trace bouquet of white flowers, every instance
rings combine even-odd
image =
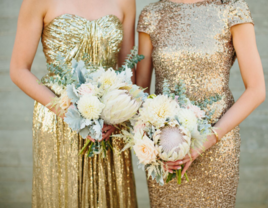
[[[186,97],[186,90],[185,85],[181,83],[175,87],[175,93],[171,93],[167,81],[164,82],[163,95],[151,95],[146,99],[135,118],[132,121],[134,126],[133,135],[126,132],[121,135],[127,142],[126,148],[133,147],[135,153],[139,160],[139,166],[146,170],[149,178],[150,176],[163,186],[165,178],[167,183],[174,178],[177,177],[178,184],[181,184],[181,170],[178,170],[172,173],[168,173],[164,168],[164,162],[181,160],[189,153],[191,148],[195,148],[202,149],[207,137],[211,132],[210,118],[213,112],[208,116],[203,109],[208,105],[219,100],[219,96],[212,97],[202,103],[192,102]],[[184,177],[188,180],[187,173]]]
[[[49,70],[55,75],[49,81],[51,88],[61,88],[60,96],[53,100],[51,104],[52,107],[56,106],[63,110],[62,113],[65,113],[64,121],[68,124],[70,128],[80,134],[85,139],[89,136],[96,141],[94,142],[87,140],[83,148],[80,153],[88,152],[87,153],[90,158],[96,154],[102,154],[105,158],[107,148],[111,147],[110,141],[102,141],[102,129],[104,124],[126,126],[126,122],[134,116],[141,105],[144,97],[143,90],[131,82],[132,72],[131,67],[144,58],[142,56],[136,55],[136,50],[133,50],[126,63],[118,72],[111,68],[106,70],[100,66],[88,66],[86,67],[84,62],[73,60],[71,70],[64,64],[64,58],[59,58],[59,63],[57,66],[53,65],[49,65]]]

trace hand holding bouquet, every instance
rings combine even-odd
[[[134,123],[134,136],[127,134],[123,135],[128,142],[127,148],[132,146],[139,160],[140,167],[147,170],[148,176],[156,180],[159,184],[164,185],[164,179],[168,182],[176,177],[179,185],[181,182],[181,170],[177,170],[172,173],[167,172],[164,166],[165,162],[181,160],[187,155],[189,155],[190,149],[202,149],[202,145],[206,141],[207,135],[211,134],[211,126],[209,123],[209,116],[198,106],[205,106],[205,103],[199,105],[196,103],[190,101],[185,94],[186,90],[183,84],[175,86],[175,93],[172,93],[166,80],[163,87],[163,95],[152,95],[147,98],[140,109],[138,114],[132,122]],[[217,101],[219,97],[211,97],[209,102]],[[187,173],[185,178],[188,180]]]

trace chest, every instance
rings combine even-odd
[[[205,5],[207,6],[193,7],[180,7],[172,8],[170,12],[165,11],[159,16],[161,16],[158,20],[154,31],[151,35],[152,42],[155,49],[160,49],[165,50],[170,49],[183,52],[184,51],[195,53],[215,54],[217,52],[223,52],[231,48],[231,34],[228,25],[228,11],[214,5],[213,6]]]

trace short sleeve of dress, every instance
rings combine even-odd
[[[247,4],[245,1],[246,0],[231,0],[229,14],[228,18],[229,24],[229,28],[230,28],[235,25],[246,23],[250,23],[254,24],[251,14],[251,13]]]
[[[153,12],[150,7],[150,5],[148,6],[146,6],[142,11],[139,17],[139,19],[137,29],[138,32],[142,32],[146,33],[150,35],[153,31],[154,26],[153,19]]]

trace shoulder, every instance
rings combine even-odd
[[[23,0],[21,5],[19,18],[20,20],[31,21],[44,21],[44,19],[47,13],[50,6],[52,0],[45,0],[47,1],[39,0]]]
[[[153,34],[154,30],[155,31],[157,23],[158,23],[159,19],[161,19],[161,14],[164,7],[164,2],[160,1],[159,2],[153,3],[150,4],[144,7],[139,16],[139,18],[137,30],[139,32],[143,32],[149,34]]]
[[[28,10],[32,10],[32,13],[37,12],[39,12],[46,13],[46,12],[51,4],[52,4],[52,0],[45,0],[47,1],[39,0],[23,0],[22,5],[23,8],[27,8]]]
[[[123,11],[125,13],[133,11],[136,12],[136,0],[116,0],[116,1],[119,6]]]
[[[226,0],[229,7],[229,16],[228,14],[229,22],[229,26],[231,27],[235,25],[246,23],[250,23],[254,24],[249,7],[246,1],[244,0]]]
[[[164,8],[164,3],[161,1],[157,1],[159,2],[151,3],[149,5],[145,6],[141,12],[141,14],[144,13],[154,13],[160,11]]]
[[[241,6],[248,7],[248,5],[246,1],[247,0],[223,0],[223,3],[228,5],[233,8]]]

